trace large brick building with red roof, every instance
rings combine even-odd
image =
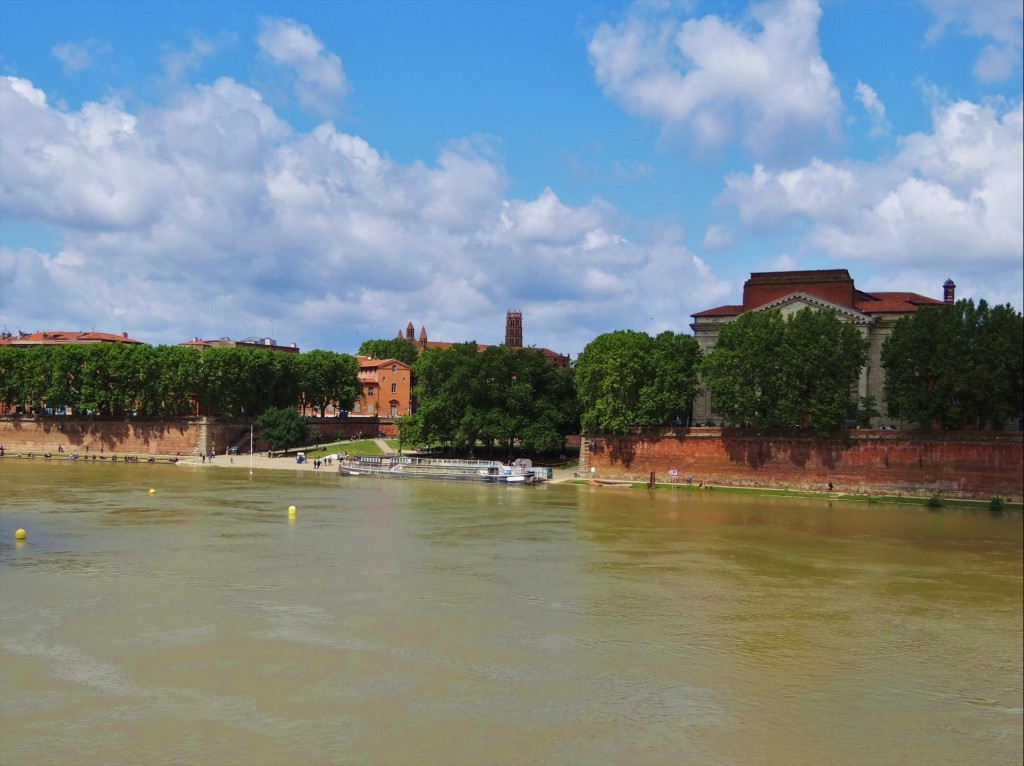
[[[779,310],[785,316],[807,307],[834,311],[841,320],[854,324],[868,340],[868,357],[857,384],[857,397],[874,397],[879,411],[885,415],[884,370],[881,365],[881,347],[898,320],[917,311],[920,306],[954,302],[955,284],[947,279],[943,286],[943,299],[939,300],[911,292],[869,292],[858,290],[846,269],[753,273],[744,285],[743,302],[737,305],[725,305],[694,313],[691,327],[703,353],[708,353],[715,346],[721,327],[749,311]],[[693,418],[695,422],[721,424],[709,395],[704,392],[694,403]]]

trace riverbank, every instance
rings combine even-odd
[[[618,481],[602,483],[588,480],[576,468],[552,468],[552,478],[545,480],[545,484],[567,484],[586,488],[596,492],[647,491],[799,498],[851,503],[920,505],[937,509],[943,506],[1018,513],[1024,512],[1024,504],[1000,496],[997,503],[990,499],[951,498],[938,494],[927,497],[910,495],[857,492],[800,490],[783,488],[734,486],[726,484],[688,485],[684,482],[655,482],[653,489],[643,482]],[[336,468],[329,464],[317,469],[311,460],[299,464],[293,456],[269,457],[265,454],[219,455],[204,461],[198,456],[178,457],[160,454],[128,453],[123,455],[79,456],[78,460],[92,462],[109,461],[130,465],[138,463],[161,464],[185,470],[218,469],[285,470],[299,472],[333,472]],[[0,468],[24,461],[54,460],[67,461],[73,458],[67,454],[12,453],[8,451],[0,461]]]

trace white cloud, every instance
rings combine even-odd
[[[599,25],[590,42],[589,51],[597,79],[608,96],[632,113],[659,121],[665,135],[687,132],[700,151],[716,150],[736,140],[746,147],[757,161],[772,165],[789,164],[838,139],[841,99],[818,45],[817,26],[821,11],[816,2],[772,3],[750,6],[747,24],[732,24],[715,15],[680,22],[673,14],[660,12],[669,6],[638,5],[624,23]]]
[[[891,126],[886,117],[885,106],[878,97],[876,92],[869,86],[858,80],[855,91],[856,98],[861,103],[868,115],[871,123],[869,135],[874,136],[883,136],[889,133]]]
[[[520,308],[528,318],[527,342],[575,354],[598,332],[620,328],[687,327],[691,306],[703,307],[726,289],[674,238],[654,232],[642,243],[625,238],[623,215],[599,199],[583,205],[566,204],[552,188],[531,199],[506,198],[509,180],[488,142],[475,138],[450,143],[432,162],[398,163],[363,139],[325,123],[305,133],[292,129],[250,88],[226,77],[208,84],[182,85],[165,101],[133,112],[118,102],[88,103],[73,112],[52,107],[44,92],[25,79],[0,78],[0,209],[6,226],[43,226],[62,242],[49,253],[45,248],[0,248],[0,323],[25,329],[88,328],[123,330],[147,342],[177,343],[192,337],[270,335],[272,321],[281,342],[352,352],[359,345],[350,338],[389,338],[410,319],[428,326],[432,338],[501,342],[505,309]]]
[[[809,227],[807,246],[844,262],[859,261],[912,264],[934,269],[936,263],[997,273],[1011,263],[1019,266],[1024,248],[1024,152],[1022,104],[978,104],[960,101],[936,106],[932,113],[932,132],[910,134],[899,141],[900,150],[893,158],[873,164],[861,163],[829,164],[816,159],[802,168],[774,173],[761,168],[727,178],[725,198],[738,206],[742,220],[755,228],[770,229],[788,221],[805,221]]]
[[[257,39],[259,47],[269,59],[292,70],[295,76],[294,88],[296,97],[301,105],[322,116],[330,116],[338,112],[342,99],[350,92],[350,85],[346,78],[339,56],[327,50],[309,27],[289,19],[264,19],[262,30]]]
[[[986,82],[996,82],[1008,79],[1022,64],[1022,28],[1024,24],[1024,6],[1016,0],[926,0],[925,4],[935,16],[935,21],[927,33],[927,40],[934,42],[941,38],[951,29],[963,34],[992,41],[983,48],[974,68],[974,74],[980,80]]]

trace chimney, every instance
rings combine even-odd
[[[122,337],[126,339],[128,338],[128,333],[125,331],[122,332]]]
[[[951,279],[947,279],[943,285],[943,299],[945,304],[952,305],[955,301],[955,291],[956,285]]]

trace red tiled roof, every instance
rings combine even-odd
[[[74,344],[109,343],[117,342],[142,345],[142,342],[128,337],[127,333],[115,334],[91,331],[84,332],[78,331],[41,331],[33,333],[19,333],[0,338],[0,344],[17,346],[22,345],[51,345]]]
[[[890,313],[914,313],[921,305],[943,305],[942,301],[911,292],[881,292],[877,293],[860,293],[858,297],[863,299],[855,302],[855,309],[867,314]]]
[[[743,309],[742,305],[726,305],[699,312],[692,315],[694,317],[735,316],[742,313]]]

